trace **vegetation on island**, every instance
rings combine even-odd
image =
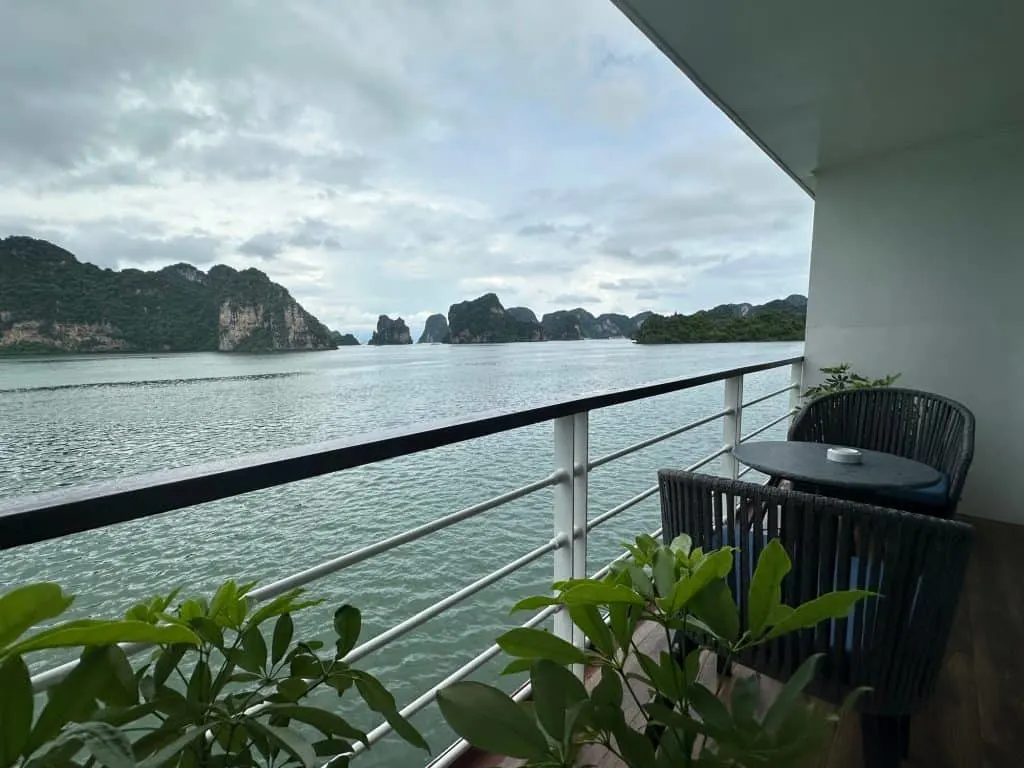
[[[804,339],[806,315],[806,298],[796,295],[757,306],[747,304],[725,305],[687,315],[676,314],[669,316],[652,314],[635,333],[634,339],[641,344],[729,342],[796,341]]]
[[[495,293],[488,293],[476,299],[451,305],[448,316],[451,344],[472,343],[499,343],[544,340],[543,332],[540,323],[518,319],[506,311]]]
[[[254,268],[240,271],[220,264],[205,272],[185,263],[175,264],[154,272],[131,269],[116,271],[80,262],[73,254],[47,241],[17,236],[0,239],[0,350],[8,353],[117,351],[130,352],[238,351],[257,352],[293,349],[328,349],[336,347],[327,328],[298,304],[285,289]]]

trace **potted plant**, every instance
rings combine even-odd
[[[569,768],[576,765],[583,745],[599,744],[631,768],[674,768],[684,766],[797,766],[815,757],[837,717],[799,695],[813,677],[817,657],[801,666],[762,716],[758,714],[762,694],[757,677],[735,678],[728,703],[719,700],[720,684],[711,686],[699,674],[703,649],[729,657],[745,649],[829,619],[841,618],[871,593],[854,590],[827,593],[800,606],[782,605],[780,584],[792,565],[782,546],[775,539],[766,546],[757,563],[747,598],[746,631],[742,631],[738,607],[725,579],[735,566],[733,547],[704,552],[683,535],[667,547],[644,535],[629,547],[633,558],[619,563],[606,578],[570,580],[554,584],[555,595],[526,598],[514,610],[560,605],[587,637],[591,646],[585,651],[541,629],[513,629],[497,639],[502,649],[514,658],[505,672],[529,670],[533,700],[520,705],[496,688],[475,682],[459,682],[437,693],[442,716],[455,731],[473,745],[488,752],[525,759],[532,768]],[[665,650],[657,659],[639,650],[633,638],[640,623],[652,622],[671,648],[671,633],[682,632],[701,644],[683,657]],[[581,664],[596,666],[599,681],[588,689],[568,667]],[[626,721],[622,704],[628,695],[642,715],[637,725]]]

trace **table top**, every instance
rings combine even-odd
[[[771,476],[822,485],[853,488],[919,488],[933,485],[941,480],[941,474],[932,467],[917,461],[882,452],[861,449],[862,464],[845,464],[828,460],[825,455],[828,448],[837,446],[819,443],[795,441],[761,441],[742,444],[732,451],[737,461]]]

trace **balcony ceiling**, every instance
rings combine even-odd
[[[1024,120],[1024,3],[1019,0],[754,0],[612,0],[651,40],[812,195],[818,170],[958,135],[987,132]]]

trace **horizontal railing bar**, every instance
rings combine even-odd
[[[758,428],[746,435],[740,438],[740,443],[745,442],[775,426],[785,420],[791,417],[796,411],[795,409],[791,411],[788,411],[781,416],[770,422]]]
[[[589,521],[587,525],[588,532],[598,526],[610,519],[636,505],[658,492],[660,486],[654,485],[633,497]]]
[[[737,473],[737,479],[741,478],[751,471],[753,471],[753,467],[747,467]]]
[[[0,548],[4,549],[146,517],[390,459],[548,421],[557,418],[689,389],[734,377],[785,366],[803,360],[802,355],[791,358],[550,403],[516,411],[485,414],[466,419],[439,421],[413,428],[378,433],[234,458],[226,461],[140,475],[85,487],[32,495],[7,502],[0,509]]]
[[[371,639],[357,646],[342,659],[345,663],[352,664],[444,612],[462,601],[560,547],[568,545],[568,537],[558,536],[541,546],[455,592]]]
[[[458,523],[556,484],[567,476],[567,472],[554,472],[548,477],[434,520],[334,559],[302,571],[252,591],[249,596],[258,601],[271,599],[292,589],[306,584],[404,544],[411,542]]]
[[[658,491],[659,485],[654,485],[604,513],[588,521],[587,526],[588,532],[612,518],[647,499]],[[684,469],[688,471],[694,471],[729,451],[729,447],[724,447]]]
[[[731,413],[731,409],[726,409],[710,416],[694,421],[675,429],[663,433],[651,438],[641,441],[622,449],[615,451],[593,460],[588,465],[589,469],[594,469],[604,464],[648,447],[719,419]]]
[[[500,653],[501,649],[496,643],[491,646],[457,669],[441,681],[430,688],[399,711],[402,716],[407,719],[431,704],[435,699],[437,692],[467,677]],[[548,606],[539,612],[528,621],[521,625],[522,629],[535,627],[561,610],[562,606]],[[367,740],[371,746],[393,731],[393,727],[385,721],[367,733]],[[355,756],[367,750],[361,742],[357,742],[351,755]]]
[[[746,402],[742,404],[741,408],[745,408],[760,403],[798,388],[800,386],[796,384],[791,384],[787,386],[775,391]]]

